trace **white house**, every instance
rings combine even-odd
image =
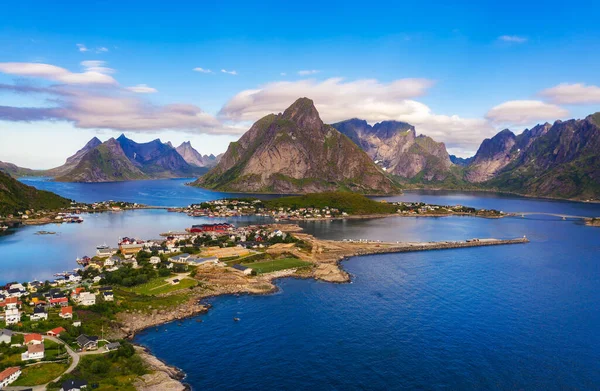
[[[161,261],[161,259],[157,256],[152,256],[149,261],[149,263],[155,265],[160,263]]]
[[[30,320],[34,321],[41,320],[47,320],[48,318],[48,314],[45,310],[44,308],[35,307],[34,310],[33,314],[30,315]]]
[[[114,301],[114,296],[112,291],[106,291],[104,292],[103,293],[103,297],[104,301]]]
[[[96,276],[92,279],[94,283],[99,283],[101,281],[102,277],[98,276]]]
[[[84,306],[88,306],[95,305],[96,303],[96,295],[90,292],[83,292],[79,294],[78,301],[79,304]]]
[[[43,359],[45,354],[44,348],[44,344],[37,344],[33,345],[29,345],[28,348],[27,352],[22,353],[21,357],[22,361],[33,360]]]
[[[184,253],[177,256],[170,257],[168,260],[170,262],[182,264],[187,264],[187,263],[190,258],[190,254]]]
[[[20,368],[18,367],[10,367],[0,372],[0,389],[2,389],[8,386],[12,383],[20,376],[21,372]]]
[[[70,274],[68,278],[69,282],[73,282],[75,283],[80,282],[82,281],[82,277],[80,275],[76,274]]]
[[[21,315],[20,311],[16,308],[12,308],[14,309],[7,309],[5,312],[5,321],[6,325],[11,325],[19,323],[21,319]]]
[[[0,329],[0,344],[4,343],[9,344],[11,343],[13,333],[11,330],[5,329]]]

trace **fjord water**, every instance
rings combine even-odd
[[[136,337],[136,341],[149,347],[158,357],[183,369],[193,389],[314,389],[337,390],[370,389],[598,389],[600,378],[600,229],[576,221],[544,216],[489,219],[462,217],[430,218],[394,218],[301,223],[307,232],[326,239],[359,238],[408,241],[459,240],[475,237],[513,238],[525,235],[531,240],[530,244],[353,257],[341,265],[353,275],[351,284],[332,284],[310,280],[279,279],[279,293],[265,296],[226,296],[208,300],[215,306],[205,315],[147,330]],[[211,220],[157,210],[139,210],[85,216],[83,224],[23,228],[0,238],[0,282],[74,268],[74,257],[90,253],[98,243],[114,244],[118,236],[156,237],[159,232],[181,229],[194,223]],[[448,193],[410,192],[397,199],[500,209],[515,212],[541,212],[600,217],[600,205],[542,200],[482,193]],[[138,195],[126,200],[157,205],[183,205],[222,195],[183,188],[183,181],[149,181],[137,184]],[[112,183],[107,191],[74,186],[69,194],[57,190],[62,184],[43,182],[49,189],[78,200],[98,200],[103,198],[126,199]],[[57,231],[58,235],[40,236],[33,234],[40,229]],[[233,224],[246,224],[254,219],[238,219]],[[179,194],[169,203],[168,193]]]

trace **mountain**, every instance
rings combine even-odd
[[[514,141],[506,141],[501,161],[507,163],[495,173],[492,178],[482,184],[489,188],[536,196],[559,197],[559,198],[600,199],[600,113],[591,115],[582,120],[557,121],[553,124],[539,125],[514,137]],[[505,134],[500,139],[513,140],[513,136]],[[513,144],[508,152],[506,152],[507,145]]]
[[[393,121],[384,121],[371,126],[366,121],[358,119],[351,119],[331,125],[336,129],[347,136],[367,153],[370,158],[390,173],[406,179],[419,178],[423,181],[442,181],[449,175],[452,163],[443,143],[436,142],[429,137],[422,135],[417,136],[415,129],[412,125],[403,122]]]
[[[47,176],[58,177],[63,176],[76,167],[84,156],[90,151],[102,144],[101,140],[94,136],[83,148],[79,150],[73,155],[69,157],[63,165],[46,171]]]
[[[38,190],[33,187],[24,184],[13,178],[4,172],[0,172],[0,215],[3,216],[20,212],[30,209],[40,210],[45,209],[57,209],[70,206],[71,201],[55,194],[47,191]]]
[[[130,161],[125,154],[119,142],[112,138],[107,141],[97,146],[82,156],[74,167],[63,175],[56,177],[55,180],[66,182],[108,182],[143,179],[151,179]]]
[[[212,167],[216,165],[218,161],[214,155],[201,155],[197,150],[192,147],[190,142],[188,141],[183,143],[175,149],[189,165],[197,167]]]
[[[281,114],[270,114],[257,121],[237,142],[233,142],[215,167],[196,181],[194,185],[226,191],[294,193],[303,193],[336,190],[341,190],[372,194],[384,194],[398,192],[398,188],[372,161],[358,146],[331,126],[324,124],[311,99],[301,97]]]
[[[192,177],[200,175],[208,169],[189,165],[170,143],[162,143],[159,139],[146,143],[137,143],[122,135],[116,139],[112,138],[103,143],[95,137],[73,156],[69,157],[64,165],[47,171],[48,175],[54,176],[57,181],[73,182],[105,182],[163,178]]]
[[[44,176],[44,170],[34,170],[26,168],[20,167],[14,164],[0,161],[0,171],[8,174],[14,177],[31,176]]]
[[[473,160],[473,157],[468,158],[464,158],[458,157],[454,155],[449,155],[449,157],[452,163],[458,166],[466,166],[470,164]]]
[[[465,178],[470,182],[482,182],[491,178],[503,168],[511,162],[511,152],[517,141],[514,133],[506,129],[497,134],[492,138],[483,141],[465,173]]]

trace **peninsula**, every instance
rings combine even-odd
[[[0,369],[6,368],[16,376],[13,385],[28,386],[45,386],[53,391],[70,381],[97,385],[102,391],[118,384],[126,389],[164,389],[185,390],[180,371],[163,364],[143,349],[132,346],[129,340],[141,330],[206,312],[210,307],[200,301],[207,297],[229,294],[266,294],[276,291],[274,280],[283,277],[311,278],[338,283],[350,282],[350,277],[340,266],[341,260],[358,255],[450,249],[528,243],[527,238],[505,239],[472,238],[461,241],[419,242],[386,242],[367,240],[322,240],[304,233],[299,226],[292,224],[275,224],[235,227],[227,223],[194,225],[183,232],[167,233],[161,240],[149,239],[121,238],[116,248],[100,246],[92,257],[84,256],[76,260],[82,267],[73,273],[63,274],[51,281],[12,282],[0,290],[0,307],[4,308],[4,334],[9,345],[0,344]]]

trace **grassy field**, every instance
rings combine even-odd
[[[246,263],[243,265],[253,269],[258,273],[268,273],[281,270],[306,266],[312,265],[310,262],[303,261],[296,258],[283,258],[270,261],[265,261],[250,263]]]
[[[127,291],[138,294],[151,296],[156,295],[173,292],[182,289],[186,289],[197,285],[197,282],[195,280],[188,278],[184,278],[176,285],[172,285],[169,281],[168,283],[164,277],[159,277],[152,279],[146,283],[130,288],[126,288]]]
[[[57,378],[68,368],[68,364],[58,363],[49,363],[45,364],[41,364],[25,367],[22,371],[21,376],[10,386],[32,386],[45,384]]]
[[[263,201],[268,208],[273,209],[281,207],[294,209],[305,208],[317,208],[321,209],[325,207],[335,208],[342,212],[355,215],[370,214],[390,214],[395,213],[397,208],[393,205],[372,200],[362,195],[343,192],[326,192],[322,193],[315,193],[298,196],[289,196]]]
[[[162,297],[158,297],[147,295],[137,294],[133,292],[117,289],[114,290],[116,297],[120,300],[122,300],[120,304],[120,310],[135,310],[133,311],[141,310],[145,312],[150,310],[150,305],[154,309],[164,309],[179,305],[186,301],[188,298],[188,294],[179,294]]]

